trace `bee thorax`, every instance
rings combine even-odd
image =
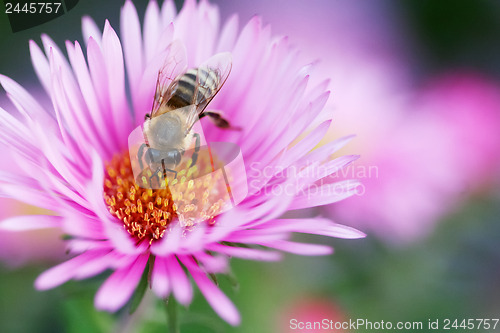
[[[183,146],[186,135],[183,130],[183,122],[178,115],[173,112],[169,112],[151,119],[144,128],[146,137],[151,147],[153,148],[165,150]]]

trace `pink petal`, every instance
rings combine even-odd
[[[182,40],[186,46],[188,58],[188,63],[191,68],[197,65],[195,62],[196,53],[196,46],[198,39],[198,32],[200,28],[197,24],[191,24],[198,21],[196,6],[196,1],[190,0],[186,0],[183,5],[180,11],[175,20],[176,34],[176,39]]]
[[[167,267],[167,262],[165,258],[160,257],[156,257],[155,259],[153,272],[152,273],[151,281],[152,285],[152,289],[158,297],[164,298],[167,297],[170,292],[170,284]]]
[[[107,238],[112,242],[116,249],[123,253],[132,255],[141,253],[142,249],[136,245],[129,235],[120,224],[121,222],[110,214],[108,209],[106,208],[102,194],[102,186],[104,179],[104,172],[103,164],[99,156],[95,153],[92,154],[93,164],[92,173],[93,177],[92,181],[86,188],[87,197],[93,208],[93,212],[99,217],[102,222]]]
[[[282,257],[281,253],[271,251],[247,248],[228,246],[223,245],[215,243],[206,247],[208,250],[221,253],[226,255],[243,259],[251,260],[266,261],[279,261]]]
[[[277,242],[267,243],[269,242],[259,244],[261,245],[276,249],[287,252],[300,255],[310,256],[325,255],[329,255],[333,253],[333,249],[330,247],[325,245],[300,243],[287,241],[275,241]]]
[[[319,176],[325,177],[326,176],[331,175],[339,171],[358,159],[360,158],[360,155],[345,155],[330,161],[323,165],[322,168],[323,169],[321,173],[319,173]],[[319,179],[319,177],[318,176],[315,180]]]
[[[71,64],[72,64],[79,86],[93,124],[96,130],[100,144],[93,147],[99,151],[101,156],[106,157],[110,156],[109,151],[113,148],[110,144],[111,140],[106,139],[109,133],[103,120],[102,112],[100,108],[94,88],[83,52],[79,43],[75,42],[74,48],[67,45],[67,50]]]
[[[358,186],[362,186],[360,182],[355,180],[347,180],[331,184],[326,184],[319,186],[314,185],[303,191],[296,197],[294,199],[291,205],[295,209],[299,209],[318,206],[325,205],[340,201],[357,193],[358,189]]]
[[[9,98],[18,105],[22,107],[17,109],[20,111],[27,120],[31,120],[43,123],[49,129],[55,126],[53,118],[42,107],[23,87],[13,80],[3,75],[0,75],[0,83],[7,93]]]
[[[30,39],[29,45],[30,49],[31,60],[36,73],[39,80],[46,92],[50,95],[51,93],[50,71],[49,64],[48,60],[45,55],[37,44],[37,43]]]
[[[366,234],[358,230],[348,226],[338,224],[334,224],[334,225],[328,227],[317,233],[324,235],[332,237],[347,239],[357,239],[366,237]]]
[[[65,92],[61,78],[62,74],[62,68],[56,59],[52,51],[49,56],[51,70],[52,86],[52,102],[55,112],[60,135],[65,148],[66,155],[72,155],[78,159],[81,159],[83,155],[77,143],[80,142],[85,142],[85,140],[81,137],[82,133],[79,123],[74,118],[76,117],[68,117],[68,114],[73,112],[69,107]],[[39,130],[43,128],[41,125],[37,123],[32,126]],[[75,130],[75,135],[70,134]]]
[[[18,200],[27,204],[32,205],[46,209],[50,210],[58,207],[57,201],[56,203],[53,198],[47,196],[45,192],[40,191],[29,188],[25,188],[18,185],[4,184],[0,184],[0,190],[3,196],[6,197]]]
[[[218,15],[215,17],[211,16],[209,11],[207,7],[207,3],[203,1],[199,3],[199,7],[197,13],[197,23],[198,30],[196,36],[196,41],[195,48],[190,50],[194,56],[194,62],[191,63],[196,66],[214,54],[214,47],[216,34],[218,33]]]
[[[216,49],[218,53],[219,52],[223,52],[230,51],[233,49],[236,39],[238,31],[238,23],[239,19],[237,14],[233,14],[226,22],[220,34],[219,41]]]
[[[228,264],[228,260],[227,256],[216,256],[208,254],[204,252],[199,252],[194,255],[198,261],[202,264],[205,270],[210,273],[223,273],[227,272]]]
[[[279,240],[283,240],[288,238],[288,234],[275,232],[274,233],[270,233],[265,230],[253,230],[241,230],[234,233],[230,235],[225,237],[224,240],[225,241],[236,243],[255,244],[262,242],[271,242]]]
[[[53,288],[62,284],[71,279],[75,276],[76,271],[80,266],[101,256],[106,252],[102,250],[92,250],[84,253],[61,264],[57,266],[53,267],[48,270],[44,272],[36,279],[35,284],[36,289],[41,290],[45,290]]]
[[[176,14],[176,10],[174,2],[171,0],[166,0],[165,2],[164,0],[161,10],[161,18],[163,23],[163,27],[171,23],[175,18]]]
[[[145,268],[149,256],[147,253],[139,256],[129,265],[115,271],[103,284],[99,289],[96,295],[94,304],[97,309],[113,312],[119,309],[129,300],[140,280]]]
[[[62,138],[73,158],[82,162],[82,168],[88,168],[88,154],[85,150],[89,146],[82,144],[89,141],[82,127],[85,123],[80,116],[75,116],[75,113],[80,113],[83,111],[75,107],[73,103],[77,97],[73,96],[68,96],[67,93],[71,93],[72,85],[74,94],[80,94],[74,86],[73,77],[69,78],[69,73],[63,73],[64,71],[53,55],[51,54],[50,60],[52,80],[52,99]],[[63,75],[71,82],[63,82]]]
[[[330,95],[330,91],[325,91],[320,95],[311,101],[307,96],[303,99],[306,101],[310,101],[307,106],[308,108],[308,112],[302,114],[298,120],[303,126],[299,128],[297,133],[301,133],[305,131],[309,131],[311,130],[323,122],[332,119],[332,112],[327,108],[325,108],[326,103]]]
[[[329,157],[350,142],[355,136],[353,134],[348,136],[342,137],[333,141],[329,142],[322,146],[310,152],[301,159],[299,163],[303,164],[309,161],[324,160],[327,156]]]
[[[87,44],[89,40],[89,38],[93,38],[94,41],[99,45],[101,45],[101,37],[102,35],[100,29],[92,18],[88,16],[84,16],[82,19],[82,29],[83,37],[85,44]]]
[[[79,254],[90,250],[99,249],[113,249],[111,242],[104,240],[89,239],[79,238],[74,238],[76,239],[71,239],[67,241],[67,248],[70,254]]]
[[[74,277],[77,280],[81,280],[89,278],[99,274],[108,269],[112,267],[112,263],[116,260],[117,256],[116,253],[111,251],[107,249],[103,249],[103,252],[101,256],[91,261],[88,261],[77,268]],[[110,251],[106,254],[105,251]]]
[[[160,34],[161,37],[156,44],[154,49],[152,55],[153,58],[158,56],[161,52],[165,50],[172,44],[174,40],[175,30],[174,23],[171,23],[167,25],[166,26]]]
[[[10,147],[16,148],[18,152],[27,158],[32,160],[34,155],[36,157],[40,150],[34,147],[31,135],[29,129],[24,124],[2,108],[0,108],[0,141]]]
[[[280,219],[274,220],[261,224],[257,224],[254,226],[263,232],[273,233],[292,232],[296,232],[323,235],[340,238],[352,239],[365,237],[365,234],[353,228],[346,226],[334,223],[328,219],[316,217],[317,218],[301,219]]]
[[[100,108],[102,110],[101,117],[101,122],[108,124],[108,131],[111,131],[111,135],[116,135],[112,114],[112,112],[103,112],[111,109],[109,93],[109,78],[107,74],[106,62],[99,46],[95,40],[92,37],[88,40],[87,53],[88,62],[92,81]],[[114,147],[114,151],[118,151],[118,147]]]
[[[297,198],[294,198],[295,192],[295,184],[296,180],[292,177],[289,177],[285,182],[280,184],[275,187],[270,185],[267,187],[259,190],[260,193],[256,193],[256,195],[260,195],[265,201],[256,207],[251,209],[247,214],[252,218],[247,217],[248,220],[260,219],[264,221],[270,220],[280,216],[291,207],[294,209],[299,209],[293,204]]]
[[[124,55],[130,89],[134,107],[136,104],[137,94],[144,68],[143,51],[141,29],[139,20],[136,9],[131,0],[126,0],[121,12],[120,24]],[[134,112],[138,112],[137,108]]]
[[[32,178],[21,175],[15,174],[9,171],[4,171],[0,170],[0,182],[19,185],[23,187],[30,188],[34,190],[41,190],[44,188],[41,188],[36,180]]]
[[[297,183],[299,184],[298,188],[302,189],[306,186],[308,186],[320,179],[330,176],[335,177],[335,175],[338,171],[342,176],[344,172],[342,169],[346,170],[348,169],[343,169],[361,156],[358,155],[346,155],[337,158],[328,162],[324,164],[320,165],[319,161],[315,162],[309,166],[304,168],[297,176]],[[297,163],[289,167],[291,168],[300,169],[304,167]],[[312,161],[304,161],[306,165]]]
[[[182,229],[177,223],[176,225],[167,230],[162,240],[151,245],[151,250],[153,254],[160,256],[165,256],[169,254],[175,253],[179,248],[181,241],[182,233]]]
[[[62,217],[58,216],[44,215],[29,215],[25,216],[17,216],[8,218],[0,222],[0,230],[17,231],[23,231],[36,229],[51,228],[57,228],[61,227],[62,223]]]
[[[125,142],[132,129],[131,118],[131,114],[129,109],[125,92],[125,77],[122,48],[120,41],[114,30],[111,27],[108,21],[106,21],[103,35],[102,46],[102,52],[107,70],[109,95],[112,111],[115,127],[115,131],[119,136],[115,138],[119,142]]]
[[[247,61],[240,63],[234,62],[232,72],[228,79],[226,85],[232,87],[230,95],[225,95],[225,105],[228,110],[234,109],[239,110],[241,103],[245,100],[244,96],[248,93],[248,87],[252,87],[251,83],[252,79],[255,75],[255,70],[247,70],[251,68],[256,68],[260,58],[259,56],[246,58],[246,54],[254,54],[259,55],[263,53],[264,45],[264,39],[267,43],[266,37],[261,26],[261,18],[255,17],[249,21],[240,34],[233,50],[232,49],[233,59],[247,59]],[[243,124],[248,119],[242,119],[249,113],[243,114],[239,112],[231,115],[236,124]]]
[[[144,44],[145,58],[147,63],[152,59],[155,54],[156,47],[158,42],[162,36],[159,34],[163,31],[163,26],[160,20],[160,12],[157,1],[150,1],[147,7],[144,20],[144,32],[143,36]]]
[[[257,129],[253,131],[259,131],[248,138],[247,144],[253,148],[251,151],[254,156],[251,156],[265,165],[269,164],[273,160],[277,154],[290,144],[294,137],[300,132],[296,132],[293,125],[291,126],[286,122],[279,121],[281,128],[276,128],[275,133],[274,131],[277,140],[268,140],[266,134],[262,132],[266,127],[262,124],[256,123]],[[294,86],[290,88],[288,98],[285,105],[276,105],[275,107],[290,112],[289,108],[297,104],[303,96],[309,80],[309,76],[306,76],[298,78]],[[285,95],[285,92],[280,91],[280,95]],[[263,121],[266,122],[269,117],[265,117]],[[303,113],[309,112],[309,110],[304,110]],[[267,126],[273,126],[270,122]],[[288,156],[289,152],[287,152],[285,156]],[[303,127],[303,123],[297,122],[302,125]],[[295,120],[293,124],[297,124]],[[261,149],[264,147],[268,149]]]
[[[206,229],[207,229],[206,224],[202,223],[197,225],[194,229],[186,234],[185,239],[183,236],[182,241],[181,248],[187,251],[192,252],[197,252],[202,250],[204,246],[204,242],[203,239],[205,235]]]
[[[44,34],[41,35],[42,42],[44,46],[45,54],[48,56],[52,53],[54,57],[57,62],[65,72],[70,73],[71,73],[71,69],[68,62],[66,58],[57,45],[48,35]]]
[[[45,132],[41,124],[33,124],[32,132],[35,134],[39,141],[39,145],[45,157],[60,175],[65,180],[75,188],[80,191],[83,187],[82,180],[80,172],[75,172],[75,169],[71,165],[69,161],[65,158],[68,154],[63,143],[53,136],[53,133],[49,132]]]
[[[171,282],[173,293],[178,302],[183,305],[187,306],[192,300],[193,292],[191,284],[184,271],[177,260],[175,256],[171,255],[165,259],[167,267],[169,278]]]
[[[239,229],[243,225],[244,225],[252,220],[247,218],[246,214],[247,210],[236,207],[232,209],[219,216],[217,223],[207,230],[206,239],[206,243],[218,242],[228,235],[234,231]]]
[[[183,257],[182,261],[189,271],[194,280],[207,301],[219,316],[233,326],[239,325],[240,321],[240,316],[235,306],[227,297],[199,268],[192,258],[188,257]]]
[[[106,239],[105,234],[103,230],[102,222],[96,218],[91,218],[87,216],[83,215],[73,215],[66,217],[63,221],[64,230],[67,234],[82,237],[94,239]]]

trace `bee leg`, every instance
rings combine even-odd
[[[240,131],[242,127],[237,127],[231,126],[229,121],[224,118],[221,113],[222,112],[212,111],[204,111],[199,117],[199,119],[203,118],[204,116],[208,116],[215,125],[220,128],[227,129],[236,130]]]
[[[166,176],[166,172],[168,171],[174,173],[174,179],[176,179],[177,175],[177,171],[166,168],[165,165],[164,159],[162,159],[161,162],[163,170],[163,176],[165,180],[167,179]]]
[[[149,178],[149,183],[152,188],[153,184],[152,186],[153,182],[152,181],[155,176],[157,179],[157,183],[160,184],[160,179],[158,175],[158,172],[161,170],[157,169],[155,173]]]
[[[138,159],[141,171],[144,170],[144,167],[142,159],[143,159],[144,155],[144,150],[147,146],[149,148],[147,144],[143,143],[139,148],[138,153]]]
[[[200,148],[200,137],[199,133],[194,133],[193,135],[195,138],[195,147],[194,151],[192,155],[192,161],[191,166],[196,164],[198,156],[198,155]]]
[[[144,143],[139,147],[138,154],[138,159],[141,171],[144,170],[144,166],[143,159],[145,154],[147,154],[149,158],[149,161],[153,161],[153,155],[151,149],[149,145],[145,143]],[[147,148],[147,149],[145,152],[144,149]],[[145,162],[149,163],[148,161]]]

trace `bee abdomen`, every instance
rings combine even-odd
[[[199,69],[195,68],[189,70],[178,79],[174,84],[176,85],[172,94],[166,105],[173,110],[191,105],[199,105],[210,98],[217,87],[220,80],[215,71],[208,71],[204,69]]]

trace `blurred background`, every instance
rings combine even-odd
[[[376,0],[372,1],[324,0],[233,1],[218,0],[223,22],[237,12],[241,28],[254,14],[260,14],[276,35],[287,35],[300,50],[305,63],[320,59],[314,79],[331,78],[330,89],[332,94],[327,106],[333,112],[334,121],[328,136],[329,140],[353,133],[358,136],[339,154],[361,154],[362,158],[336,177],[361,179],[364,185],[356,196],[317,211],[317,215],[328,216],[340,223],[356,227],[368,234],[366,239],[352,241],[311,237],[302,238],[333,245],[336,251],[332,256],[314,258],[289,255],[280,263],[262,263],[232,260],[233,272],[240,284],[236,291],[225,278],[220,278],[221,286],[242,312],[242,325],[233,329],[216,316],[198,292],[190,308],[180,312],[181,332],[300,332],[290,329],[290,320],[305,321],[364,319],[372,321],[423,322],[422,332],[433,331],[427,327],[428,320],[483,318],[499,318],[500,308],[500,48],[500,1]],[[40,292],[34,291],[33,282],[38,274],[64,257],[64,247],[57,231],[47,230],[42,233],[0,233],[0,332],[165,332],[166,315],[156,307],[154,298],[148,294],[138,311],[130,318],[125,310],[115,315],[95,311],[92,301],[101,279],[69,283],[55,290]],[[11,77],[45,100],[31,66],[28,45],[30,38],[40,43],[40,33],[47,33],[62,47],[65,39],[81,41],[81,17],[88,14],[102,27],[106,18],[118,30],[121,1],[80,0],[76,7],[63,16],[34,28],[12,34],[4,9],[0,14],[0,73]],[[41,214],[36,208],[3,199],[0,203],[1,218],[19,214]],[[134,1],[142,18],[148,1]],[[3,151],[2,168],[9,168],[8,153]],[[0,104],[9,110],[2,90]],[[183,1],[176,1],[178,9]]]

